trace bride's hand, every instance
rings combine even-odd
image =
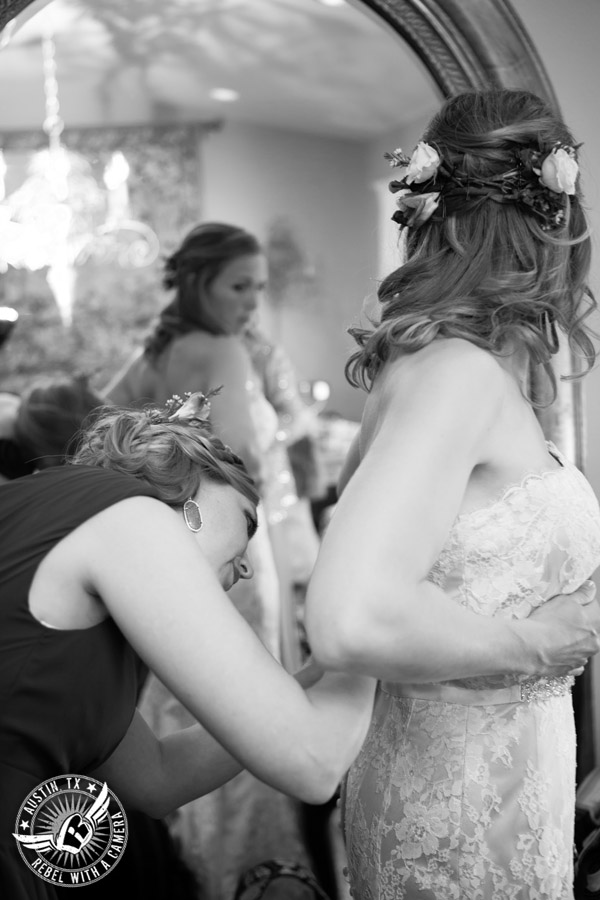
[[[537,651],[536,674],[551,675],[581,674],[588,659],[600,650],[600,606],[595,599],[595,584],[588,580],[576,591],[569,595],[558,595],[534,611],[527,619],[520,622],[529,632],[529,640],[532,639],[531,628],[536,628],[533,637]]]

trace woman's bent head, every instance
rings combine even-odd
[[[259,498],[254,483],[240,458],[211,432],[205,420],[196,418],[168,418],[166,413],[150,408],[144,410],[107,408],[84,434],[71,462],[108,468],[131,475],[152,486],[161,500],[175,509],[182,509],[185,502],[196,495],[203,479],[231,486],[256,506]]]
[[[554,394],[556,387],[550,359],[558,349],[557,329],[567,335],[572,348],[591,366],[596,354],[584,321],[596,305],[586,283],[590,262],[590,237],[580,193],[575,139],[557,115],[543,100],[526,91],[499,90],[461,94],[447,101],[426,129],[420,148],[419,166],[407,167],[411,177],[391,185],[399,194],[397,220],[405,227],[406,262],[382,281],[378,294],[383,309],[377,328],[351,330],[360,347],[346,365],[350,382],[367,387],[393,351],[413,352],[442,337],[464,338],[497,355],[524,347],[532,364],[545,366]],[[557,159],[568,169],[568,178],[552,169]]]
[[[194,416],[181,417],[152,408],[142,410],[106,408],[84,435],[71,463],[103,467],[138,478],[153,488],[157,498],[181,514],[188,528],[193,534],[226,591],[239,579],[252,577],[252,568],[246,556],[248,542],[256,531],[258,496],[256,488],[241,459],[211,432],[205,420]]]

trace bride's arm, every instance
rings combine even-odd
[[[455,604],[427,578],[458,513],[472,469],[486,459],[505,392],[505,376],[494,359],[480,350],[449,342],[444,347],[395,363],[377,394],[369,399],[365,412],[367,445],[359,466],[346,485],[325,534],[307,595],[306,622],[309,641],[316,659],[327,668],[365,673],[393,681],[429,682],[469,676],[505,673],[561,673],[582,664],[597,648],[597,606],[583,608],[572,601],[570,620],[563,606],[520,622],[477,615]]]

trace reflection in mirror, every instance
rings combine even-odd
[[[16,307],[22,315],[11,346],[0,361],[0,378],[15,390],[36,370],[78,367],[93,371],[99,385],[123,362],[165,300],[160,284],[160,262],[190,226],[201,219],[234,222],[257,234],[268,248],[272,282],[264,313],[271,332],[286,348],[303,379],[327,381],[332,387],[328,408],[355,420],[360,415],[362,396],[344,383],[343,366],[351,343],[345,329],[359,316],[363,298],[375,294],[376,279],[396,263],[396,230],[389,220],[394,202],[387,189],[390,174],[382,153],[399,145],[412,148],[440,97],[428,73],[403,42],[360,4],[319,0],[240,0],[233,5],[213,0],[154,0],[141,4],[124,0],[54,0],[20,26],[19,16],[7,31],[0,55],[0,135],[7,165],[6,188],[8,195],[23,181],[32,150],[47,146],[42,41],[52,35],[59,114],[64,123],[62,143],[87,158],[102,189],[102,171],[115,151],[123,151],[129,167],[128,186],[131,216],[151,227],[161,242],[156,263],[135,270],[100,260],[97,253],[77,261],[71,325],[65,329],[43,271],[10,268],[2,280],[2,304]],[[33,335],[44,327],[44,347]]]

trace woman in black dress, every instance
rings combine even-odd
[[[274,662],[222,592],[252,573],[246,557],[247,544],[256,527],[257,492],[240,459],[208,431],[195,394],[176,413],[106,410],[89,432],[72,464],[53,468],[3,484],[0,509],[0,896],[16,900],[53,896],[54,888],[28,869],[14,839],[18,810],[30,791],[47,779],[61,774],[98,774],[125,804],[157,817],[228,780],[247,763],[266,780],[309,799],[321,799],[335,790],[341,769],[363,738],[372,689],[369,680],[338,676],[322,679],[308,694]],[[159,742],[135,711],[143,670],[137,653],[229,749],[224,749],[200,724]],[[278,702],[292,714],[289,731],[281,731],[272,713]],[[250,674],[255,667],[263,671],[263,684]],[[269,747],[280,745],[276,760]]]

